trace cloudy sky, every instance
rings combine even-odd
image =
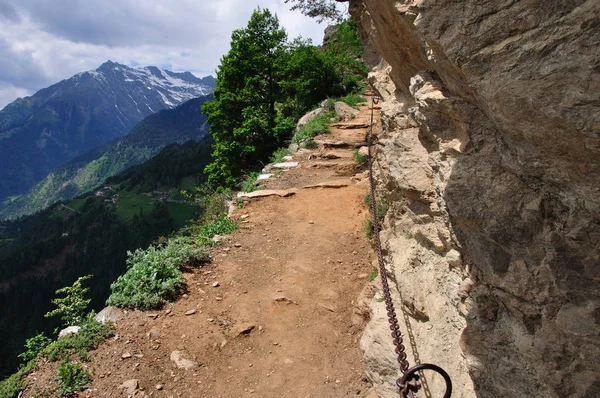
[[[0,0],[0,109],[17,98],[33,94],[38,90],[82,71],[94,69],[108,59],[131,66],[156,65],[174,71],[190,71],[201,77],[215,72],[221,56],[228,51],[231,31],[245,26],[253,10],[259,6],[277,13],[290,38],[301,35],[317,44],[321,42],[325,25],[320,24],[296,11],[292,12],[283,0],[55,0]]]

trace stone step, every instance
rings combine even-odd
[[[332,128],[345,129],[343,130],[350,129],[360,129],[369,128],[371,124],[367,123],[355,122],[342,122],[340,123],[334,123],[330,124],[330,127]]]
[[[312,168],[341,168],[354,167],[358,164],[354,161],[312,161],[308,163],[307,167]]]
[[[238,198],[256,198],[270,196],[274,196],[287,197],[296,194],[297,189],[290,189],[286,190],[259,190],[251,192],[239,192],[237,195]]]
[[[351,146],[351,144],[347,142],[339,140],[330,140],[332,139],[322,140],[316,139],[314,140],[315,144],[316,144],[325,148],[347,148]]]
[[[317,184],[309,185],[303,187],[304,189],[321,188],[340,188],[349,186],[353,184],[354,183],[350,180],[334,180],[336,181],[332,181],[322,182]]]

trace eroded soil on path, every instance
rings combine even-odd
[[[225,239],[222,245],[211,250],[211,264],[186,273],[188,292],[183,298],[158,312],[130,311],[116,325],[116,335],[89,354],[89,361],[84,363],[93,375],[93,385],[82,396],[105,397],[149,396],[158,397],[363,397],[370,394],[370,386],[363,376],[364,368],[358,343],[368,314],[364,296],[371,287],[366,278],[372,270],[373,254],[362,227],[368,212],[363,200],[367,190],[365,168],[354,161],[353,153],[364,141],[366,128],[346,129],[333,127],[332,134],[316,138],[350,143],[346,148],[320,147],[311,151],[302,151],[295,156],[301,167],[279,173],[265,184],[268,189],[297,188],[296,194],[286,197],[273,196],[248,200],[233,215],[241,228]],[[27,377],[29,385],[23,396],[30,397],[52,385],[59,363],[47,363]],[[183,351],[190,361],[190,369],[178,368],[171,358],[173,351]],[[370,117],[370,108],[364,103],[358,115],[347,123],[366,123]],[[304,187],[336,180],[335,187]],[[137,380],[129,390],[120,385],[131,379]]]

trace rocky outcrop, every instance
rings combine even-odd
[[[350,12],[359,23],[366,46],[365,57],[371,68],[370,80],[384,100],[381,107],[383,129],[377,158],[380,194],[389,207],[382,238],[405,318],[404,333],[412,349],[411,362],[435,362],[447,369],[455,382],[455,396],[492,397],[514,395],[542,397],[592,397],[599,393],[600,355],[600,253],[597,243],[600,239],[600,48],[600,2],[589,0],[515,1],[351,0]],[[381,302],[372,301],[372,321],[361,344],[379,396],[393,396],[393,379],[386,375],[389,359],[373,354],[380,344],[379,336],[390,337],[385,322],[377,326]]]

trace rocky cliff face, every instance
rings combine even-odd
[[[388,258],[409,327],[405,334],[422,362],[435,362],[448,369],[456,383],[456,396],[593,397],[600,393],[600,284],[600,99],[600,3],[593,0],[549,1],[351,0],[350,12],[360,24],[366,46],[365,57],[372,70],[370,80],[383,98],[382,111],[383,133],[378,155],[380,196],[390,204],[383,236]],[[377,298],[372,302],[372,320],[362,341],[371,376],[381,396],[395,396],[393,362],[379,349],[390,339]]]

